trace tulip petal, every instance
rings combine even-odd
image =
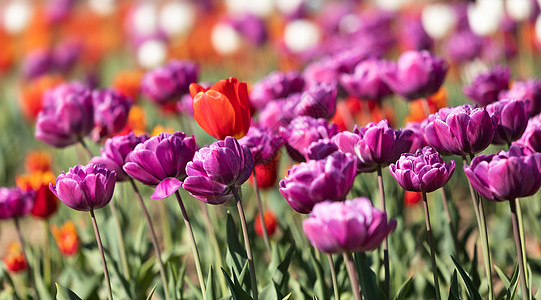
[[[174,193],[182,186],[182,182],[179,180],[173,177],[168,177],[160,182],[151,196],[151,199],[163,199],[168,197]]]
[[[229,135],[234,135],[231,131],[234,127],[235,123],[235,111],[229,99],[225,95],[210,89],[209,91],[202,93],[201,92],[196,95],[193,102],[194,118],[201,128],[214,137],[218,139],[223,139]]]

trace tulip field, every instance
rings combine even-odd
[[[461,299],[520,300],[541,299],[541,10],[541,0],[430,1],[426,0],[172,0],[150,1],[126,0],[4,0],[0,6],[0,300],[17,299],[114,299],[351,300]]]

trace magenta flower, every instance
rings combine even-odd
[[[439,90],[445,78],[448,68],[446,62],[441,58],[434,56],[426,50],[420,51],[407,51],[400,56],[396,64],[392,63],[387,66],[381,75],[383,79],[393,92],[402,96],[407,100],[414,100],[430,96]]]
[[[8,219],[10,218],[21,217],[29,213],[32,209],[34,205],[35,193],[32,191],[27,192],[23,192],[19,187],[8,188],[4,187],[0,187],[0,219]]]
[[[479,155],[473,159],[470,166],[465,165],[464,170],[473,187],[483,196],[489,200],[498,201],[513,200],[517,198],[530,196],[536,193],[541,185],[541,153],[531,153],[526,149],[513,144],[508,151],[501,151],[497,154],[487,155]]]
[[[503,144],[509,144],[521,137],[525,130],[528,123],[529,115],[529,101],[515,100],[510,100],[502,99],[487,106],[486,108],[488,113],[499,115],[499,120],[492,143],[500,145]]]
[[[193,161],[189,162],[186,167],[187,178],[185,179],[183,187],[187,191],[193,196],[198,199],[209,204],[223,204],[234,197],[231,188],[239,188],[250,176],[254,167],[254,161],[248,147],[240,145],[238,141],[232,137],[225,137],[227,139],[218,141],[207,147],[203,147],[196,152]]]
[[[132,104],[131,100],[119,93],[113,90],[97,90],[92,93],[94,109],[94,127],[92,133],[92,137],[95,142],[102,140],[103,138],[112,136],[118,133],[125,127]]]
[[[378,248],[385,238],[396,228],[397,222],[393,219],[388,222],[386,213],[375,208],[367,197],[361,197],[341,202],[335,202],[327,201],[316,204],[309,217],[303,221],[303,228],[305,233],[312,244],[315,247],[320,251],[326,253],[337,253],[347,251],[370,251]]]
[[[461,156],[478,153],[488,147],[492,141],[495,133],[498,122],[498,116],[493,114],[489,114],[485,108],[476,108],[468,104],[451,108],[443,108],[435,114],[430,117],[430,121],[425,128],[425,136],[428,143],[438,151],[443,154],[453,154]]]
[[[50,190],[65,204],[71,208],[80,211],[88,211],[101,208],[107,205],[110,201],[113,194],[116,181],[116,172],[107,169],[102,165],[96,165],[91,163],[85,166],[77,165],[69,169],[67,173],[63,172],[57,177],[55,186],[51,182],[49,185]]]
[[[334,114],[336,109],[337,87],[335,84],[315,83],[302,93],[298,102],[295,107],[295,114],[299,116],[309,116],[315,118],[321,118],[330,119]]]
[[[250,93],[249,101],[251,106],[259,110],[263,109],[269,101],[276,100],[276,99],[285,98],[291,94],[295,93],[302,92],[305,84],[304,80],[298,72],[292,71],[287,73],[277,72],[271,73],[259,81],[255,83]]]
[[[94,125],[93,106],[90,91],[76,84],[73,88],[71,84],[65,84],[55,89],[46,95],[44,100],[45,104],[44,108],[38,115],[36,123],[36,128],[35,137],[43,142],[52,146],[62,148],[77,143],[85,136],[90,133]]]
[[[485,106],[498,100],[499,93],[507,89],[509,84],[510,74],[508,67],[496,66],[489,72],[478,75],[471,84],[471,85],[463,87],[463,93],[474,102],[482,106]]]
[[[380,101],[385,97],[392,94],[391,90],[383,80],[382,75],[385,68],[389,66],[390,62],[384,60],[370,59],[366,59],[358,64],[352,74],[342,74],[340,77],[341,84],[350,95],[365,100],[371,100]]]
[[[444,186],[450,180],[455,168],[455,161],[445,162],[441,157],[439,153],[430,146],[427,146],[422,149],[418,149],[415,154],[406,153],[401,155],[400,159],[396,163],[389,166],[389,170],[401,187],[408,191],[419,192],[432,192]]]
[[[189,92],[189,85],[192,83],[197,82],[198,78],[199,70],[198,66],[194,62],[186,61],[172,60],[165,66],[157,68],[145,74],[141,84],[142,93],[151,100],[156,103],[162,105],[168,102],[179,100],[182,95]]]
[[[292,120],[290,124],[286,127],[281,127],[280,132],[281,136],[287,141],[287,146],[288,146],[298,153],[291,153],[293,158],[305,157],[307,148],[314,142],[323,139],[328,139],[338,133],[338,127],[334,124],[329,124],[327,120],[323,119],[317,119],[307,116],[299,116]]]
[[[331,139],[338,147],[343,152],[354,154],[357,156],[357,172],[374,172],[379,168],[384,167],[398,159],[402,153],[406,153],[411,149],[413,133],[410,129],[396,130],[391,127],[386,119],[376,123],[369,123],[366,127],[355,128],[353,133],[349,132],[341,132]]]
[[[541,152],[541,115],[536,115],[538,116],[533,117],[529,120],[526,128],[522,136],[515,142],[512,144],[520,145],[529,149],[534,152]]]
[[[148,135],[142,135],[136,136],[132,131],[129,134],[110,138],[106,140],[105,145],[101,150],[101,156],[97,156],[91,159],[90,163],[105,165],[107,169],[115,171],[117,175],[117,181],[120,182],[128,180],[129,176],[124,172],[123,167],[126,161],[127,156],[132,152],[137,145],[149,139]]]
[[[335,201],[339,201],[344,200],[352,186],[356,173],[356,160],[354,156],[347,153],[336,152],[321,160],[313,160],[295,165],[289,170],[287,175],[279,184],[281,193],[293,209],[300,213],[306,214],[310,212],[315,204],[326,200]]]
[[[194,137],[188,137],[182,132],[175,132],[174,134],[162,133],[158,136],[150,138],[144,142],[137,145],[132,152],[127,155],[123,169],[131,177],[146,185],[157,187],[151,197],[153,199],[162,199],[171,195],[182,186],[182,181],[187,177],[185,169],[186,165],[193,159],[196,149],[196,143]]]
[[[52,54],[49,50],[45,49],[39,49],[33,51],[26,55],[23,62],[21,67],[24,78],[30,80],[35,79],[48,73],[55,69],[55,65],[54,60]]]
[[[408,129],[412,131],[412,139],[411,137],[412,142],[411,146],[408,152],[410,153],[414,153],[419,149],[421,149],[429,145],[425,137],[424,132],[424,128],[428,123],[427,119],[421,123],[415,122],[408,122],[405,127],[405,129]]]
[[[530,110],[529,115],[532,116],[538,115],[541,111],[541,80],[537,79],[530,79],[525,81],[518,81],[514,82],[509,90],[500,92],[499,98],[502,99],[525,100],[526,99],[530,101]]]
[[[242,147],[243,145],[248,147],[252,155],[255,164],[265,164],[275,159],[278,151],[285,142],[280,136],[274,133],[268,128],[259,128],[253,125],[252,125],[249,130],[246,136],[238,140],[239,143]]]
[[[318,160],[323,159],[335,152],[339,151],[338,147],[335,143],[328,139],[322,139],[311,143],[308,147],[306,151],[306,160]]]

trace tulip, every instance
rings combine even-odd
[[[311,160],[307,162],[296,165],[289,169],[287,175],[279,184],[281,193],[293,209],[299,213],[306,214],[311,211],[315,204],[326,200],[335,201],[340,201],[344,200],[352,186],[356,173],[356,160],[354,156],[348,153],[336,152],[321,160]]]
[[[70,256],[75,255],[78,251],[80,247],[80,242],[79,237],[75,225],[72,221],[68,221],[59,228],[58,226],[54,225],[52,226],[51,231],[54,237],[61,254],[65,256]]]
[[[428,122],[424,122],[420,123],[416,122],[408,122],[405,127],[405,129],[409,129],[413,132],[411,137],[412,143],[409,151],[406,152],[410,153],[414,153],[419,149],[421,149],[428,145],[428,143],[425,137],[424,132],[424,128]]]
[[[320,139],[322,140],[315,141],[310,144],[306,150],[306,160],[318,160],[323,159],[326,157],[339,150],[337,145],[329,139]]]
[[[293,103],[295,106],[300,100],[300,94],[296,93],[291,95],[285,99],[273,100],[268,103],[261,111],[259,115],[259,126],[268,128],[275,133],[279,133],[281,127],[287,127],[296,116],[294,112],[289,106]]]
[[[132,105],[132,101],[121,94],[113,90],[98,90],[93,92],[92,97],[93,97],[94,113],[94,127],[92,133],[92,137],[95,142],[98,142],[104,138],[112,136],[120,132],[125,126],[127,122],[130,109]]]
[[[339,132],[335,124],[330,124],[324,119],[317,119],[307,116],[299,116],[292,120],[290,124],[286,127],[281,127],[280,132],[281,136],[287,141],[287,146],[288,146],[298,153],[293,152],[293,157],[297,158],[298,154],[302,157],[306,157],[306,152],[310,144],[321,139],[329,139]]]
[[[259,128],[252,126],[249,130],[246,136],[237,141],[242,147],[244,145],[249,148],[253,158],[256,165],[265,164],[272,161],[276,158],[278,151],[285,142],[282,137],[274,133],[268,128]]]
[[[532,116],[538,115],[541,111],[541,80],[537,79],[530,79],[526,81],[518,81],[514,82],[509,90],[500,92],[499,99],[503,99],[524,100],[526,99],[530,101],[530,110],[529,115]]]
[[[485,108],[476,108],[470,105],[463,105],[457,107],[440,109],[437,113],[431,116],[431,121],[425,126],[425,136],[428,143],[442,154],[453,154],[463,156],[477,153],[488,147],[492,141],[498,124],[498,116],[493,114],[489,114]]]
[[[499,120],[492,143],[495,144],[505,144],[509,145],[514,141],[521,137],[525,130],[528,123],[529,113],[529,101],[511,100],[502,99],[487,106],[487,113],[499,115]]]
[[[8,245],[7,249],[7,253],[3,260],[5,264],[7,269],[11,272],[16,273],[26,270],[28,267],[22,247],[20,243],[13,242]]]
[[[75,40],[66,40],[59,44],[56,48],[52,54],[54,59],[54,65],[57,71],[63,74],[67,74],[77,63],[78,59],[82,52],[82,42]],[[74,1],[72,0],[59,0],[62,1]]]
[[[55,186],[51,182],[49,185],[50,190],[65,204],[71,208],[80,211],[88,211],[101,208],[105,206],[111,201],[116,181],[116,172],[107,169],[102,165],[89,164],[85,166],[77,165],[69,169],[67,173],[63,172],[57,177]]]
[[[194,156],[196,149],[196,145],[194,137],[188,137],[182,132],[176,132],[173,134],[163,133],[156,137],[152,137],[144,142],[137,145],[132,152],[127,155],[123,169],[131,177],[146,185],[157,187],[151,197],[153,199],[164,199],[176,192],[187,175],[185,169],[187,164]]]
[[[276,230],[278,224],[275,216],[273,212],[269,210],[264,213],[264,220],[266,231],[270,237],[271,236],[272,236]],[[259,214],[256,214],[254,222],[254,229],[257,235],[261,237],[263,237],[263,223]]]
[[[462,30],[455,33],[448,39],[445,49],[447,54],[453,62],[459,63],[463,63],[474,60],[476,58],[481,54],[483,46],[483,39],[472,32],[468,29]]]
[[[317,83],[310,86],[306,91],[301,94],[299,101],[296,105],[294,110],[296,115],[301,116],[310,116],[314,118],[322,118],[329,119],[334,115],[336,108],[337,88],[335,84]]]
[[[405,190],[404,197],[403,201],[405,206],[413,206],[420,202],[422,197],[421,193],[417,192],[413,192]]]
[[[426,50],[420,51],[408,51],[402,54],[399,58],[397,64],[392,63],[385,67],[381,76],[383,80],[390,88],[394,92],[409,100],[415,100],[421,98],[425,98],[433,94],[439,90],[443,83],[448,67],[445,61],[441,58],[434,56]]]
[[[123,167],[126,162],[127,157],[134,149],[137,145],[146,141],[149,137],[146,135],[136,135],[132,132],[128,133],[130,134],[117,136],[107,139],[104,146],[101,150],[101,156],[93,157],[90,162],[96,164],[103,164],[108,169],[116,172],[118,182],[126,181],[129,177],[124,170]]]
[[[427,193],[432,192],[444,186],[450,180],[455,168],[455,162],[451,161],[447,163],[442,159],[439,153],[430,146],[427,146],[422,149],[418,149],[415,154],[406,153],[401,155],[400,159],[396,163],[389,166],[389,170],[401,187],[408,191],[421,192]]]
[[[20,103],[22,111],[24,115],[27,119],[31,121],[35,121],[39,113],[43,108],[43,95],[49,90],[54,88],[63,82],[62,78],[56,75],[44,75],[28,83],[23,84],[20,97]]]
[[[190,86],[190,93],[193,98],[194,119],[206,132],[217,139],[223,139],[228,136],[232,136],[236,138],[240,138],[247,134],[250,124],[250,112],[248,104],[248,95],[246,83],[240,82],[235,78],[232,77],[226,80],[220,80],[211,87],[207,89],[195,83]]]
[[[35,171],[29,174],[18,176],[16,179],[17,186],[27,192],[32,190],[35,194],[34,204],[30,213],[36,217],[47,219],[53,215],[57,211],[58,205],[58,199],[49,188],[50,183],[54,182],[55,178],[51,171]]]
[[[35,194],[33,191],[24,191],[17,187],[12,188],[0,187],[0,219],[5,219],[16,218],[21,217],[27,215],[31,211],[34,204],[34,200]]]
[[[370,200],[364,197],[360,197],[342,202],[337,202],[325,201],[315,205],[309,217],[303,221],[303,228],[305,233],[312,244],[319,250],[326,253],[337,253],[347,251],[370,251],[379,247],[384,239],[395,229],[397,224],[395,220],[387,221],[387,213],[374,208]]]
[[[250,92],[250,98],[249,96],[250,105],[260,111],[269,101],[281,98],[284,98],[294,93],[302,92],[305,83],[303,77],[298,72],[292,71],[287,73],[277,72],[271,73],[259,81],[255,83]]]
[[[525,130],[522,136],[515,142],[512,144],[522,145],[520,146],[526,147],[535,152],[541,152],[541,115],[536,115],[538,116],[533,117],[529,120]]]
[[[141,71],[135,70],[128,71],[122,71],[117,73],[114,78],[112,82],[112,88],[120,93],[136,102],[140,94],[141,90],[142,81],[143,75]]]
[[[470,85],[463,87],[463,93],[473,101],[481,106],[485,106],[498,100],[499,93],[507,89],[509,85],[510,73],[508,67],[497,66],[488,72],[478,75]]]
[[[186,61],[172,60],[165,66],[157,68],[145,74],[142,80],[141,86],[141,90],[144,95],[157,104],[163,105],[167,103],[177,101],[184,94],[188,93],[190,84],[197,81],[199,70],[198,66],[194,62]]]
[[[226,137],[226,139],[215,142],[208,147],[201,148],[195,154],[192,161],[186,165],[186,172],[187,176],[183,184],[184,189],[196,198],[206,203],[217,205],[222,204],[234,197],[231,188],[239,188],[251,175],[254,165],[254,161],[248,147],[240,145],[236,139],[231,137]]]
[[[70,85],[60,85],[44,97],[45,108],[39,114],[37,118],[35,137],[43,142],[52,146],[62,148],[77,143],[93,129],[94,122],[92,98],[90,92],[82,87],[73,87]]]
[[[276,182],[277,176],[278,159],[273,160],[264,164],[256,164],[254,168],[254,172],[256,177],[257,183],[257,187],[261,189],[268,189],[274,187]]]
[[[374,172],[379,168],[384,167],[392,162],[396,161],[401,154],[407,152],[411,148],[413,131],[407,129],[403,130],[395,130],[391,128],[387,120],[383,120],[377,123],[370,123],[364,127],[354,129],[354,132],[341,132],[331,139],[338,147],[343,152],[354,154],[357,156],[357,172]]]
[[[365,100],[371,100],[380,101],[385,97],[392,94],[391,90],[383,80],[382,76],[384,69],[391,63],[384,60],[368,59],[359,63],[355,68],[354,74],[342,74],[340,77],[340,82],[347,92],[352,96]]]
[[[54,62],[51,51],[40,49],[39,50],[35,50],[26,56],[22,66],[22,71],[25,78],[30,80],[35,79],[41,76],[46,74],[54,69]]]
[[[32,151],[26,156],[25,161],[25,169],[31,173],[37,171],[46,172],[50,170],[51,162],[51,155],[44,151],[35,150],[37,151]]]

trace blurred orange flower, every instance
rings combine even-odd
[[[76,254],[78,252],[80,243],[79,238],[75,224],[71,221],[67,221],[61,228],[56,225],[52,225],[51,228],[52,233],[56,241],[58,247],[62,255],[69,256]]]
[[[23,253],[21,244],[16,242],[11,242],[8,247],[6,256],[3,259],[7,269],[11,272],[16,273],[27,269],[27,263]]]
[[[58,207],[58,199],[49,188],[49,183],[54,183],[57,177],[50,171],[35,171],[30,174],[26,174],[17,176],[16,181],[17,186],[21,188],[24,191],[29,191],[31,190],[35,192],[35,198],[34,205],[31,211],[31,214],[36,217],[43,218],[48,218],[55,213]]]
[[[164,126],[160,124],[155,126],[151,134],[151,136],[157,136],[162,133],[164,132],[171,133],[171,134],[175,132],[175,131],[173,128],[169,127],[164,127]]]
[[[47,75],[40,77],[33,81],[25,84],[22,86],[20,106],[26,118],[31,121],[35,120],[39,112],[43,109],[42,96],[46,91],[55,87],[63,82],[62,77],[55,75],[56,76]]]
[[[25,165],[26,171],[31,173],[37,171],[46,172],[50,170],[51,166],[51,155],[44,151],[36,150],[31,152],[27,154],[25,161]]]
[[[112,84],[112,88],[116,90],[120,93],[136,102],[139,98],[141,87],[141,83],[143,76],[143,72],[138,70],[130,70],[128,71],[124,71],[117,73],[113,80]]]
[[[427,117],[426,112],[426,104],[424,103],[424,99],[419,99],[414,101],[409,102],[409,109],[410,113],[405,120],[406,123],[411,122],[422,122]],[[447,106],[448,102],[448,95],[447,91],[445,87],[441,87],[440,90],[426,99],[427,100],[430,113],[435,113],[440,109]]]
[[[147,125],[146,114],[144,108],[138,105],[134,105],[130,110],[125,128],[120,132],[116,135],[124,135],[129,133],[133,131],[136,135],[145,134]]]

